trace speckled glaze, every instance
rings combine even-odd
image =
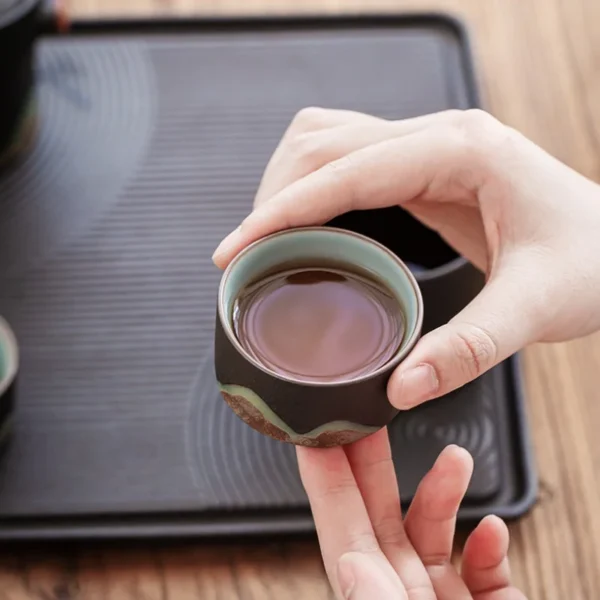
[[[223,398],[240,418],[259,432],[282,441],[304,446],[327,447],[351,443],[373,433],[388,424],[398,412],[387,400],[386,387],[391,373],[415,345],[420,335],[423,319],[423,303],[416,280],[405,265],[389,250],[370,239],[352,232],[328,227],[312,227],[292,230],[272,235],[250,246],[237,256],[225,272],[220,285],[215,334],[215,373]],[[290,262],[300,263],[307,266],[319,266],[324,260],[368,270],[394,292],[401,302],[406,321],[406,333],[399,349],[390,362],[372,373],[349,381],[323,383],[299,381],[276,374],[251,358],[237,340],[231,325],[231,305],[240,288],[264,274]]]
[[[18,348],[15,336],[6,321],[0,317],[0,444],[3,444],[9,436],[15,403],[16,383],[18,370],[19,358]]]

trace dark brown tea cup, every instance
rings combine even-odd
[[[23,153],[32,143],[36,129],[34,75],[34,47],[38,32],[42,1],[38,0],[0,0],[0,85],[2,89],[0,96],[0,167],[4,166]]]
[[[11,166],[17,161],[25,157],[33,146],[38,129],[38,113],[35,86],[35,78],[34,57],[37,40],[43,33],[63,30],[67,27],[65,15],[57,2],[44,0],[0,0],[0,90],[0,169]]]
[[[407,266],[394,254],[382,245],[357,233],[330,227],[309,227],[280,232],[259,240],[241,252],[226,269],[220,284],[215,335],[215,372],[223,397],[238,416],[257,431],[282,441],[304,446],[327,447],[350,443],[373,433],[388,424],[398,412],[388,401],[386,390],[390,374],[410,352],[419,338],[423,321],[423,302],[417,282]],[[310,377],[293,375],[298,371],[277,369],[259,352],[254,352],[240,333],[239,318],[241,302],[246,290],[258,289],[265,281],[271,281],[284,273],[341,273],[356,279],[358,289],[362,282],[380,291],[397,309],[401,325],[393,347],[386,348],[385,361],[373,362],[373,368],[355,369],[349,377]],[[330,355],[318,346],[322,356],[328,363],[334,352],[349,352],[349,346],[340,343],[353,333],[369,333],[368,322],[363,317],[377,302],[376,294],[363,302],[361,298],[343,296],[344,289],[324,288],[323,302],[329,305],[327,314],[336,313],[337,294],[342,293],[340,300],[346,319],[339,338],[328,346]],[[269,329],[270,339],[275,339],[273,347],[291,348],[294,355],[294,335],[301,337],[305,353],[311,351],[310,336],[301,335],[303,331],[285,324],[286,314],[280,295],[276,301],[280,305],[277,327]],[[298,305],[307,319],[305,295]],[[379,331],[386,331],[386,320],[376,322]],[[354,339],[352,348],[361,348],[360,340]],[[377,340],[365,339],[365,345],[378,344]],[[345,277],[335,275],[332,281],[346,281]],[[362,312],[353,316],[354,307]],[[315,316],[320,306],[313,306]],[[314,355],[307,360],[315,364]]]

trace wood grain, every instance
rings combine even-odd
[[[497,117],[525,133],[557,157],[596,180],[600,180],[600,2],[594,0],[211,0],[67,0],[70,13],[79,16],[151,14],[213,14],[363,12],[435,9],[448,10],[464,18],[472,29],[486,105]],[[516,581],[531,600],[597,600],[600,596],[600,370],[600,335],[566,344],[531,348],[524,354],[530,418],[541,481],[540,500],[531,514],[512,526],[511,560]],[[331,597],[314,540],[271,543],[172,545],[120,548],[86,545],[65,548],[9,550],[0,555],[0,600],[135,600],[197,599],[208,600],[319,600]]]

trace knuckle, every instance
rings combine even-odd
[[[345,478],[339,481],[330,483],[317,493],[316,497],[320,500],[331,502],[332,504],[342,500],[352,494],[353,494],[356,488],[356,484],[353,480]]]
[[[445,552],[441,552],[437,553],[433,552],[429,552],[420,555],[423,565],[427,568],[431,576],[431,570],[439,569],[442,570],[452,568],[450,562],[450,557],[449,553]]]
[[[478,326],[472,325],[468,325],[466,329],[462,328],[456,331],[454,338],[454,353],[465,376],[470,380],[476,378],[495,364],[497,355],[497,344],[490,334]]]
[[[301,133],[310,132],[319,129],[328,123],[330,111],[320,107],[310,106],[304,108],[297,112],[292,121],[290,129],[296,133]]]
[[[290,139],[286,146],[286,153],[290,159],[306,168],[316,168],[321,162],[323,154],[322,146],[318,135],[314,133],[301,133]]]
[[[511,138],[511,130],[487,112],[480,109],[469,109],[464,111],[460,111],[451,118],[455,127],[462,136],[466,148],[480,154],[483,152],[493,152],[503,147]]]
[[[351,155],[345,155],[325,165],[324,169],[326,170],[327,174],[337,179],[345,180],[352,171],[355,165],[355,161]]]
[[[460,109],[448,109],[438,113],[441,118],[442,122],[454,124],[460,121],[463,116],[465,111]]]
[[[476,133],[483,129],[491,127],[500,123],[486,111],[479,109],[466,109],[468,110],[459,111],[454,118],[457,126],[470,133]]]
[[[353,172],[356,166],[354,158],[350,155],[346,155],[326,164],[322,169],[325,175],[331,179],[338,192],[339,196],[342,200],[343,204],[344,212],[350,212],[356,208],[357,200],[356,193],[353,183]]]
[[[394,514],[382,515],[382,516],[373,522],[373,526],[380,544],[388,546],[400,547],[409,544],[408,537],[402,523],[401,516]]]
[[[436,600],[436,595],[431,585],[432,584],[417,584],[413,585],[405,584],[406,591],[407,597],[411,600]]]

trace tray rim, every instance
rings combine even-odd
[[[416,11],[401,12],[349,12],[342,14],[321,14],[317,13],[299,14],[251,15],[211,15],[128,17],[76,18],[70,21],[67,31],[58,30],[56,19],[46,18],[41,27],[42,36],[79,36],[115,34],[157,34],[190,32],[215,33],[222,32],[273,31],[284,28],[288,30],[319,29],[324,31],[342,28],[380,28],[389,27],[442,26],[452,31],[459,41],[461,60],[467,82],[467,91],[472,108],[480,108],[481,104],[479,79],[472,44],[473,35],[465,21],[450,11]]]
[[[133,514],[97,515],[74,517],[50,516],[0,519],[0,541],[9,542],[81,540],[221,538],[240,536],[257,537],[315,533],[314,523],[308,507],[280,509],[187,512],[184,517],[165,514],[148,513],[141,516]],[[84,37],[115,34],[132,36],[189,32],[204,33],[221,33],[287,30],[285,31],[394,28],[419,26],[447,28],[457,37],[471,108],[483,108],[469,29],[463,20],[449,12],[423,11],[400,13],[353,13],[340,15],[207,16],[191,17],[105,18],[97,19],[79,18],[71,21],[68,33],[59,33],[48,19],[42,29],[42,37]],[[486,514],[494,514],[508,521],[520,518],[530,510],[536,501],[538,492],[538,480],[527,416],[520,353],[507,359],[497,367],[507,369],[506,377],[513,399],[509,407],[516,424],[514,435],[521,461],[519,477],[522,482],[522,494],[510,503],[483,508],[471,506],[461,508],[458,519],[460,527],[472,527]]]

